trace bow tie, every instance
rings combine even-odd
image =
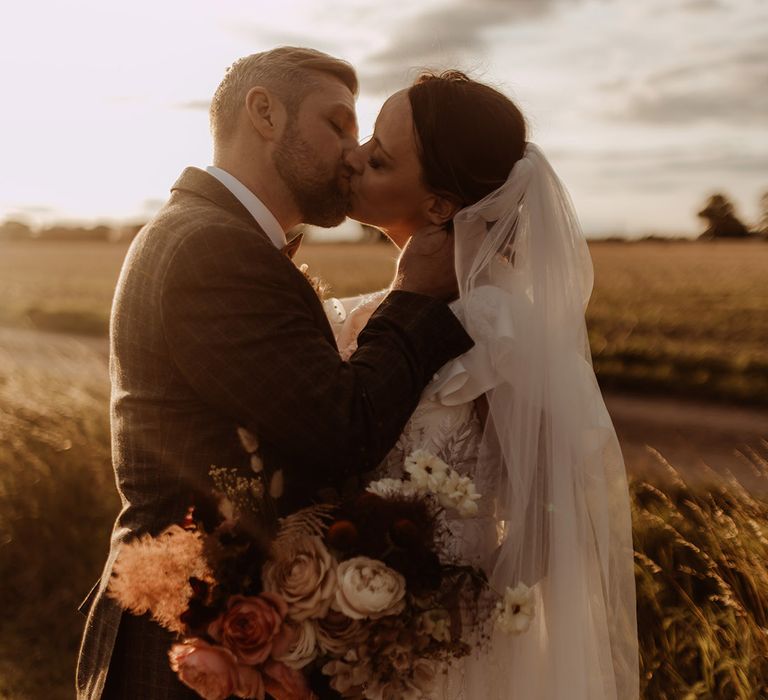
[[[280,249],[282,253],[292,259],[298,250],[302,241],[304,234],[300,233],[290,240],[285,246]]]

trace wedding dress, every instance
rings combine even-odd
[[[487,468],[488,462],[479,462],[478,457],[483,430],[478,401],[484,388],[466,367],[483,354],[482,340],[477,339],[471,355],[451,361],[439,371],[425,389],[417,406],[395,445],[371,478],[402,478],[405,458],[416,450],[423,449],[437,456],[452,468],[472,479],[480,496],[477,514],[469,518],[461,518],[453,511],[441,515],[447,535],[445,551],[451,557],[489,571],[499,545],[498,525],[494,505],[494,495],[499,476]],[[486,646],[470,657],[454,662],[438,679],[432,700],[466,700],[507,698],[504,667]],[[372,294],[342,299],[332,298],[325,301],[324,306],[335,335],[342,357],[349,358],[357,348],[357,336],[386,295],[386,289]],[[449,305],[461,317],[462,301],[458,300]],[[500,692],[492,694],[490,688],[497,688]]]
[[[425,389],[417,406],[395,445],[371,478],[402,478],[405,458],[416,450],[423,449],[435,455],[461,474],[471,477],[481,498],[478,502],[478,513],[472,517],[445,516],[445,525],[450,535],[448,539],[448,555],[483,568],[489,568],[490,558],[498,546],[492,494],[496,474],[479,471],[477,458],[482,432],[482,425],[475,399],[482,395],[481,387],[477,386],[460,360],[455,360],[442,367]],[[386,295],[384,290],[373,294],[343,299],[330,298],[323,303],[334,332],[342,357],[348,359],[357,348],[357,336]],[[451,306],[456,313],[462,302],[456,301]]]
[[[481,496],[477,517],[448,521],[455,555],[485,569],[491,587],[500,594],[522,584],[531,591],[534,615],[528,630],[514,636],[497,629],[489,642],[450,668],[434,700],[636,700],[639,696],[638,652],[630,504],[624,460],[592,368],[584,315],[594,281],[588,248],[567,192],[539,148],[529,142],[525,155],[513,168],[506,183],[479,202],[458,212],[453,221],[459,297],[451,306],[476,344],[469,352],[443,366],[428,386],[397,444],[384,461],[377,476],[402,477],[403,457],[418,448],[428,450],[473,479]],[[352,355],[358,335],[386,292],[349,300],[329,299],[325,304],[343,358]]]

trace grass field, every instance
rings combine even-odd
[[[72,697],[74,667],[83,620],[75,608],[100,572],[107,551],[109,530],[119,505],[112,481],[107,413],[108,385],[100,352],[75,341],[59,350],[34,346],[35,334],[6,334],[19,341],[0,355],[0,540],[0,698],[7,700],[67,700]],[[631,486],[633,510],[643,700],[764,700],[768,693],[768,503],[745,492],[736,482],[715,473],[691,486],[659,458],[665,478],[653,483],[635,478]],[[754,470],[764,484],[763,493],[768,493],[768,464],[760,455],[752,454]]]
[[[83,620],[74,609],[100,571],[107,550],[109,529],[119,506],[110,467],[106,377],[98,349],[60,337],[64,347],[55,351],[36,334],[8,334],[0,346],[0,608],[0,698],[7,700],[71,699],[75,657]],[[664,482],[632,481],[643,700],[763,700],[768,694],[768,503],[749,494],[728,476],[713,474],[691,486],[659,456]],[[767,245],[629,244],[593,244],[597,284],[589,315],[593,351],[604,382],[647,383],[655,388],[714,392],[731,399],[759,399],[756,388],[741,392],[744,386],[765,386],[767,290],[763,277],[768,265]],[[103,335],[112,291],[125,248],[117,245],[0,244],[0,324]],[[385,285],[392,272],[393,252],[385,246],[306,246],[299,258],[333,285],[332,293],[346,295]],[[754,470],[768,493],[768,464],[760,454],[751,454]]]
[[[591,244],[595,270],[595,289],[588,310],[588,325],[596,371],[603,387],[699,396],[742,402],[768,403],[768,245],[762,242],[685,243],[681,242],[601,243]],[[107,333],[110,300],[126,247],[109,243],[0,243],[0,324],[22,325],[48,330],[98,335]],[[304,245],[296,259],[309,264],[311,272],[324,278],[338,297],[384,287],[392,277],[395,250],[388,245]]]

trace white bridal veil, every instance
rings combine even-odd
[[[505,184],[479,202],[459,212],[454,221],[461,320],[478,345],[463,360],[475,395],[485,393],[490,408],[481,445],[479,471],[497,475],[496,504],[500,546],[489,555],[490,583],[499,593],[522,582],[533,589],[535,612],[530,629],[515,637],[496,631],[489,651],[463,663],[461,684],[448,694],[478,700],[634,700],[638,697],[638,658],[630,506],[625,469],[617,439],[593,372],[584,315],[593,284],[591,257],[568,194],[539,148],[530,142]],[[450,392],[456,401],[471,399],[454,386]]]

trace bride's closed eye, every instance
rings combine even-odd
[[[383,163],[375,157],[372,156],[368,158],[368,164],[373,170],[378,169],[382,167]]]

